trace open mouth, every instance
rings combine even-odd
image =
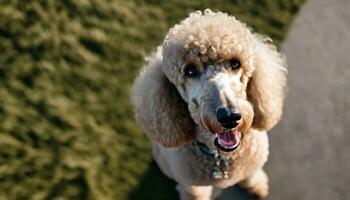
[[[234,130],[227,130],[227,131],[216,133],[216,137],[214,141],[214,143],[218,149],[219,149],[226,152],[230,152],[236,149],[240,144],[241,132]]]

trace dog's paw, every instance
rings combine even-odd
[[[241,187],[246,189],[251,195],[260,199],[267,197],[269,191],[268,178],[265,172],[261,169],[260,169],[253,174],[253,175],[239,183],[239,184]]]
[[[267,197],[269,192],[269,186],[267,181],[262,181],[252,187],[248,188],[249,195],[250,193],[251,195],[260,199],[263,199]]]

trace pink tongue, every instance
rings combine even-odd
[[[221,145],[225,147],[238,145],[237,144],[239,139],[237,138],[239,133],[237,131],[231,132],[233,131],[229,131],[225,132],[217,134],[218,141],[220,144]]]

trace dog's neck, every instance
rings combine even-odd
[[[195,139],[188,145],[196,154],[204,156],[211,160],[215,161],[215,165],[213,168],[212,173],[212,177],[215,179],[225,179],[229,178],[228,171],[230,160],[230,158],[226,158],[226,157],[220,154],[220,153],[214,145],[215,135],[212,133],[203,128],[196,127],[196,130]]]

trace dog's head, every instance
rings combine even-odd
[[[251,127],[262,130],[268,130],[274,126],[280,118],[282,112],[283,94],[285,83],[285,63],[273,46],[257,35],[252,33],[248,27],[234,18],[220,12],[215,13],[207,9],[203,14],[199,12],[193,13],[179,24],[170,29],[163,44],[163,52],[162,69],[165,75],[169,91],[176,90],[176,95],[172,94],[166,101],[159,101],[169,105],[154,105],[158,107],[167,107],[161,111],[167,114],[163,122],[167,127],[167,131],[158,134],[174,134],[166,137],[166,142],[159,141],[167,146],[177,146],[187,142],[193,137],[193,127],[199,126],[214,134],[217,134],[217,146],[223,150],[230,151],[238,146],[241,135]],[[163,89],[161,98],[165,97],[164,93],[167,89]],[[185,114],[192,117],[180,117]],[[174,128],[176,132],[172,132],[170,128]],[[158,128],[163,127],[159,124]],[[182,113],[181,115],[173,113]]]

